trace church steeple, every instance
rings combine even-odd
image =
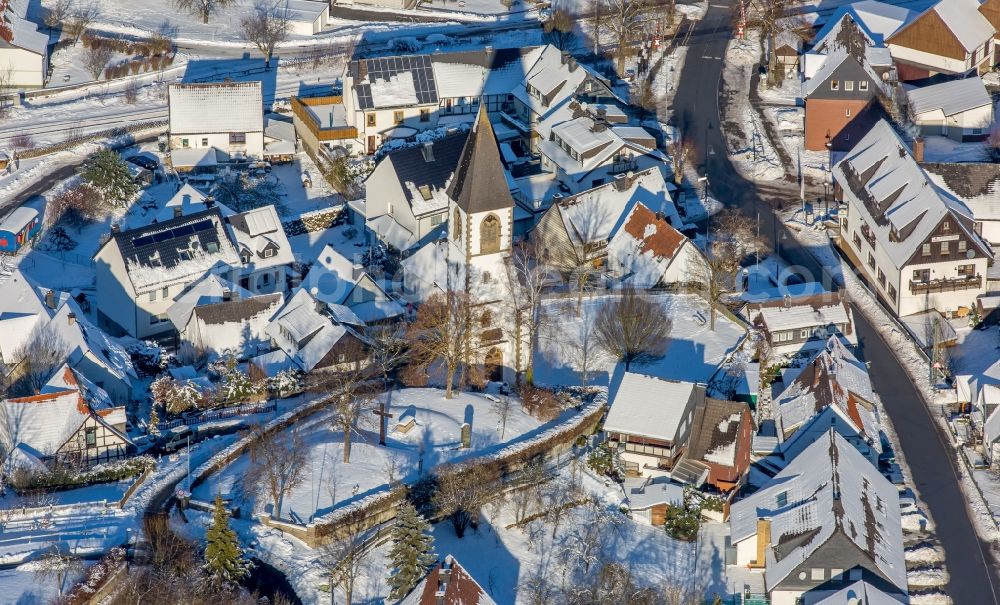
[[[458,165],[447,190],[448,197],[467,214],[471,214],[512,208],[515,203],[510,193],[494,132],[485,109],[485,104],[481,102],[477,118],[463,148]]]

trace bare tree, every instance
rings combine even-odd
[[[310,376],[310,390],[319,392],[330,393],[331,403],[335,412],[333,419],[334,427],[343,432],[343,463],[350,463],[352,436],[358,429],[359,424],[364,417],[364,413],[371,401],[371,365],[356,363],[334,371],[315,373]],[[359,358],[363,345],[356,342],[348,346],[345,355],[348,359]]]
[[[437,489],[432,497],[432,501],[440,514],[449,518],[460,540],[469,526],[477,529],[481,507],[485,505],[493,494],[492,483],[482,464],[471,462],[444,466],[439,468]]]
[[[539,330],[547,317],[542,305],[544,289],[548,278],[548,272],[542,260],[542,254],[537,240],[525,240],[516,244],[507,262],[506,287],[509,295],[505,301],[516,318],[516,333],[511,335],[515,340],[518,357],[517,366],[526,368],[528,383],[532,380],[534,365],[534,353]],[[525,330],[526,339],[521,337],[520,330]],[[527,358],[527,363],[522,363],[522,355]],[[522,348],[527,350],[522,354]]]
[[[513,409],[513,403],[511,398],[506,395],[501,395],[498,399],[491,404],[491,411],[498,417],[498,423],[501,435],[500,436],[501,442],[504,438],[505,432],[507,422]]]
[[[43,18],[43,22],[50,31],[57,26],[61,25],[74,13],[74,0],[52,0],[44,9]]]
[[[243,478],[244,488],[248,487],[259,493],[264,491],[269,497],[272,505],[271,518],[280,518],[283,499],[288,493],[303,482],[308,461],[305,445],[298,430],[267,434],[260,425],[252,428],[252,437],[250,451],[250,466]]]
[[[632,51],[632,46],[642,35],[642,23],[654,4],[648,0],[607,0],[608,13],[607,27],[616,46],[615,52],[617,72],[620,77],[625,73],[625,63],[626,59]]]
[[[27,340],[13,355],[16,364],[9,373],[9,396],[28,396],[37,394],[52,376],[55,371],[65,362],[69,346],[55,330],[47,329],[47,325],[37,325],[30,334]]]
[[[535,461],[527,464],[514,475],[513,481],[518,487],[509,493],[508,497],[513,509],[515,525],[519,525],[525,521],[533,507],[539,506],[541,499],[541,488],[548,477],[542,462]]]
[[[649,116],[656,114],[658,100],[653,85],[653,81],[649,78],[643,78],[640,83],[637,91],[632,96],[632,105],[636,106],[640,111],[640,119],[644,119]]]
[[[601,31],[604,27],[608,11],[607,0],[587,0],[586,8],[587,12],[586,16],[589,23],[593,40],[593,51],[594,55],[599,55],[601,51],[600,37]]]
[[[468,364],[470,355],[469,342],[472,336],[472,326],[478,324],[479,313],[474,307],[468,294],[460,291],[450,291],[434,294],[420,306],[415,319],[407,329],[407,338],[415,361],[425,367],[440,362],[445,374],[446,398],[452,398],[456,374],[463,364]]]
[[[94,80],[98,79],[113,56],[113,52],[110,46],[103,44],[93,44],[84,51],[84,66],[88,73]]]
[[[751,255],[760,255],[766,253],[768,247],[762,238],[755,231],[756,225],[736,209],[727,209],[712,219],[712,224],[704,262],[693,265],[689,270],[688,282],[699,284],[701,294],[710,305],[710,329],[714,331],[717,307],[722,304],[735,287],[736,278],[743,260]]]
[[[138,100],[139,82],[133,78],[129,79],[124,90],[124,97],[127,104],[134,105]]]
[[[17,150],[23,150],[30,149],[34,144],[32,136],[28,133],[19,133],[10,138],[10,146]]]
[[[247,41],[252,43],[265,55],[265,69],[269,68],[272,55],[277,45],[287,39],[291,16],[286,3],[281,0],[256,0],[251,13],[241,19],[241,24],[243,36]]]
[[[65,22],[64,31],[72,37],[75,45],[86,30],[95,22],[100,18],[101,14],[100,6],[94,2],[76,5],[72,10]]]
[[[204,23],[207,24],[210,16],[215,15],[222,11],[234,5],[237,0],[174,0],[175,7],[201,17]]]
[[[668,144],[668,152],[673,173],[673,181],[676,186],[681,187],[683,182],[684,173],[688,168],[694,156],[694,144],[690,139],[684,138],[677,138]]]
[[[352,603],[355,585],[365,568],[368,556],[367,550],[365,546],[364,535],[360,525],[356,523],[350,523],[345,529],[344,533],[320,548],[320,557],[330,574],[331,594],[337,586],[344,591],[344,603]]]
[[[83,568],[80,560],[61,550],[57,546],[53,546],[51,550],[47,551],[35,564],[35,573],[41,580],[54,580],[57,586],[58,594],[62,596],[70,577]]]
[[[632,363],[639,362],[662,356],[665,351],[672,325],[671,320],[662,306],[631,287],[626,287],[613,299],[605,304],[599,309],[595,321],[596,340],[599,346],[609,355],[625,363],[625,370],[629,370]]]
[[[576,21],[576,17],[566,9],[560,8],[555,8],[547,20],[542,23],[543,30],[547,39],[560,50],[567,50],[571,48],[574,37],[573,31]]]

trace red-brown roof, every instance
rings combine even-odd
[[[423,587],[418,586],[414,592],[420,595],[418,601],[411,601],[412,594],[402,602],[408,605],[438,605],[437,595],[440,587],[444,592],[442,605],[487,605],[495,603],[485,592],[475,579],[449,555],[444,562],[437,565],[422,581]],[[447,566],[451,567],[450,577],[446,577],[447,573],[442,573],[442,569]]]
[[[625,226],[625,231],[636,240],[641,243],[640,253],[651,252],[653,256],[659,259],[671,259],[684,242],[685,236],[671,226],[662,215],[658,215],[644,205],[637,203]]]

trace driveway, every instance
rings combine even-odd
[[[945,551],[950,580],[946,591],[957,605],[997,603],[994,586],[1000,586],[996,560],[988,546],[981,541],[972,523],[967,499],[958,480],[956,453],[946,441],[914,386],[891,350],[856,308],[854,314],[862,356],[871,362],[871,376],[875,387],[882,396],[885,410],[897,432],[900,447],[909,465],[913,482],[937,527],[937,536]],[[725,139],[720,128],[719,109],[723,60],[730,35],[730,17],[729,0],[715,0],[692,36],[674,100],[674,113],[677,125],[696,147],[703,174],[707,149],[707,171],[711,190],[715,198],[740,209],[750,217],[760,216],[761,233],[780,241],[780,254],[787,262],[800,266],[803,273],[822,276],[824,272],[813,256],[792,237],[777,217],[772,205],[776,200],[795,201],[795,192],[780,187],[758,186],[743,179],[728,159]]]

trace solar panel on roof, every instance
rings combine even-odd
[[[190,225],[184,225],[173,230],[174,237],[180,237],[192,234],[195,232],[194,228]]]
[[[148,245],[154,243],[154,239],[150,236],[146,236],[133,239],[132,242],[133,247],[139,247]]]
[[[190,226],[195,232],[199,232],[207,230],[214,230],[214,225],[213,221],[209,220],[204,220],[194,224]]]
[[[161,242],[166,241],[173,238],[173,234],[172,230],[168,230],[160,232],[153,234],[152,239],[156,242]]]

